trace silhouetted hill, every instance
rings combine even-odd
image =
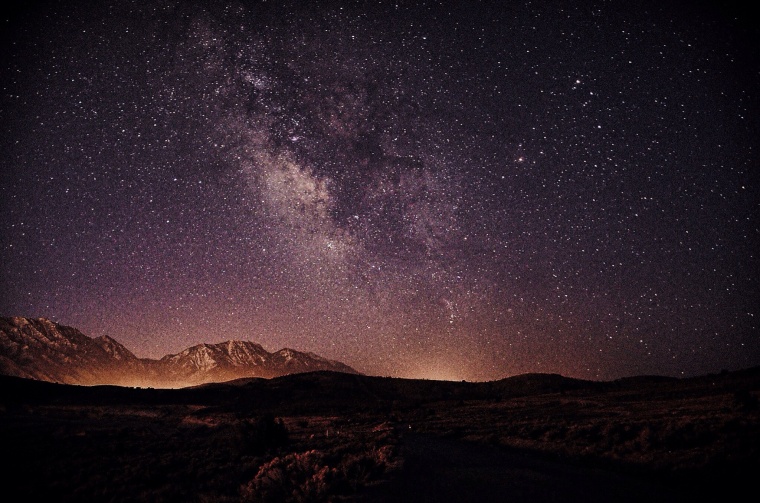
[[[191,404],[218,407],[231,411],[269,411],[288,414],[324,412],[376,411],[396,409],[409,409],[437,402],[499,401],[519,398],[581,394],[613,394],[626,397],[687,397],[760,389],[760,366],[751,369],[683,379],[669,378],[664,379],[634,378],[603,382],[579,380],[552,374],[527,374],[490,382],[460,382],[380,377],[329,371],[320,371],[292,374],[269,379],[259,378],[243,378],[221,383],[210,383],[178,389],[135,388],[108,385],[92,386],[65,385],[9,376],[0,376],[0,391],[7,402],[19,401],[69,403],[146,403]]]

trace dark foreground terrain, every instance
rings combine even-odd
[[[463,383],[394,379],[324,372],[294,375],[270,380],[252,379],[174,390],[68,386],[0,376],[0,432],[6,468],[1,476],[7,494],[19,494],[19,501],[147,501],[151,502],[328,501],[381,502],[385,501],[648,502],[742,501],[732,497],[743,490],[756,497],[755,478],[760,467],[760,368],[681,380],[657,377],[641,377],[601,383],[569,379],[554,375],[526,375],[488,383]]]

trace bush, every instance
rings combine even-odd
[[[734,392],[734,404],[737,409],[743,412],[749,412],[754,411],[758,409],[759,403],[758,397],[753,394],[747,389],[742,389]]]
[[[395,467],[395,454],[393,446],[387,445],[377,448],[353,443],[349,446],[344,445],[330,451],[311,450],[300,453],[291,453],[281,457],[277,457],[261,466],[254,478],[241,488],[242,501],[263,503],[276,502],[287,502],[294,503],[327,501],[333,496],[353,493],[366,484],[381,477],[386,471]]]
[[[261,454],[270,449],[284,446],[288,444],[288,432],[284,424],[281,419],[276,419],[269,415],[265,415],[254,421],[250,420],[244,420],[239,423],[239,433],[241,454],[250,455],[254,455]]]
[[[259,502],[263,503],[320,501],[326,496],[334,471],[324,464],[324,456],[318,451],[312,450],[302,453],[294,453],[281,457],[277,457],[261,466],[255,477],[243,487],[241,493],[243,501]]]

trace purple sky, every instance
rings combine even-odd
[[[322,9],[281,2],[150,2],[49,3],[3,14],[1,74],[0,316],[45,316],[94,336],[109,334],[140,356],[159,357],[198,343],[237,339],[257,341],[270,351],[286,346],[340,360],[367,374],[485,381],[525,372],[555,372],[574,377],[606,379],[637,374],[691,375],[760,365],[758,263],[758,98],[760,79],[758,24],[744,12],[705,2],[499,2],[490,7],[472,2],[335,2]]]

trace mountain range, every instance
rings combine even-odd
[[[287,348],[271,353],[255,342],[233,340],[215,344],[200,344],[156,360],[137,357],[119,342],[108,336],[92,338],[71,327],[65,326],[44,318],[2,317],[0,321],[0,374],[68,384],[92,385],[105,384],[146,387],[182,387],[249,377],[269,378],[298,373],[325,370],[356,374],[355,370],[343,363],[327,359],[313,353],[302,352]]]

